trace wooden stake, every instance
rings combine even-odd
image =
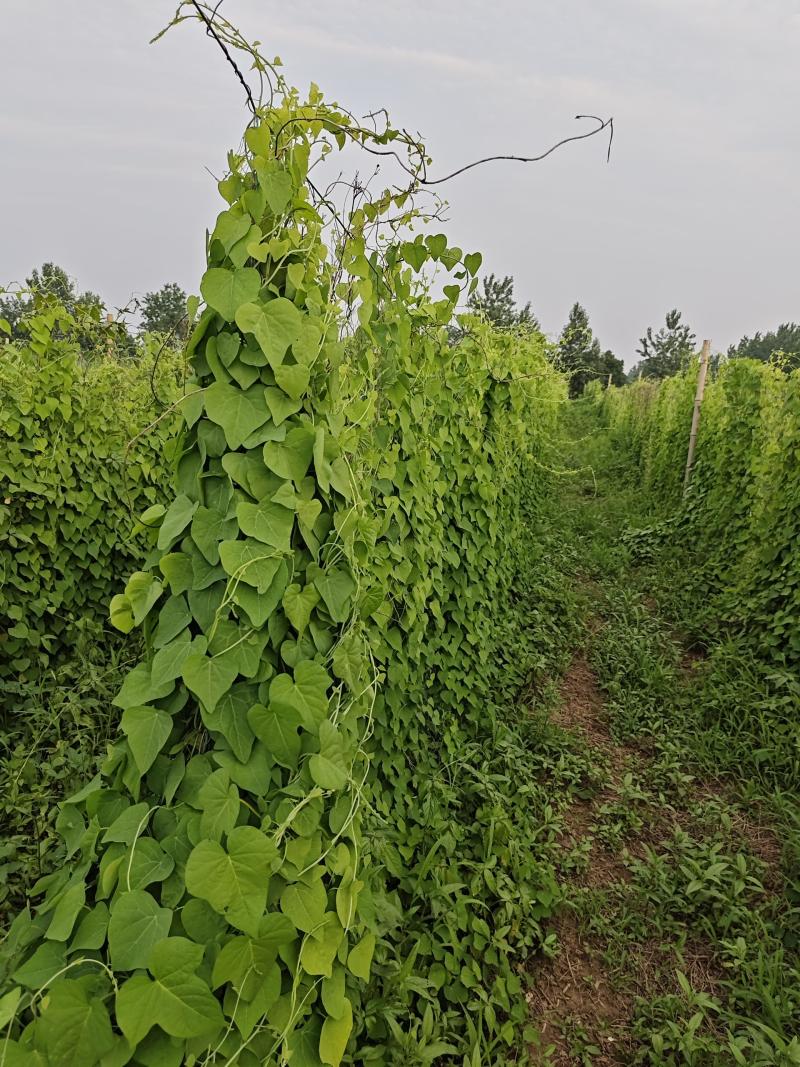
[[[684,481],[684,496],[687,492],[690,483],[699,424],[701,404],[703,399],[707,372],[710,354],[710,341],[704,339],[701,354],[689,441]]]

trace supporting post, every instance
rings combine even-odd
[[[703,399],[710,352],[710,340],[703,340],[692,419],[685,472],[684,483],[684,496],[687,492],[690,483],[699,424],[701,404]]]
[[[607,389],[611,388],[613,374],[609,373],[607,381]]]

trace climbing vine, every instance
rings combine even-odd
[[[674,544],[690,546],[705,561],[693,579],[716,597],[716,602],[727,625],[749,632],[768,658],[794,665],[800,658],[800,572],[795,547],[800,530],[800,512],[796,460],[799,433],[800,376],[784,374],[777,368],[750,359],[729,360],[706,388],[690,492],[682,497],[683,474],[697,367],[656,386],[646,382],[605,393],[604,408],[614,432],[631,447],[642,471],[644,484],[659,507],[672,513],[673,524],[670,536]]]
[[[0,343],[0,678],[0,712],[13,713],[18,694],[36,683],[44,672],[73,657],[82,640],[107,641],[101,634],[109,598],[118,586],[119,576],[134,567],[147,546],[146,531],[136,524],[136,516],[163,499],[169,487],[176,418],[168,415],[129,449],[126,444],[159,413],[152,389],[165,404],[178,397],[184,366],[172,351],[162,355],[156,366],[156,353],[144,342],[136,359],[117,358],[113,335],[104,336],[88,360],[80,348],[82,322],[53,299],[40,297],[24,324],[25,339]]]
[[[466,320],[466,338],[454,348],[446,332],[457,304],[474,285],[481,257],[451,246],[417,198],[427,159],[423,145],[396,128],[365,128],[313,87],[305,100],[258,56],[272,93],[255,114],[219,188],[225,204],[208,237],[201,310],[186,348],[192,371],[179,406],[184,426],[175,449],[174,497],[144,514],[151,551],[110,604],[111,623],[122,632],[140,631],[146,651],[115,696],[121,731],[98,776],[63,804],[58,821],[69,861],[35,887],[41,905],[15,919],[7,944],[8,991],[0,1002],[5,1064],[292,1064],[472,1062],[501,1064],[524,1045],[525,1001],[514,963],[540,944],[556,891],[551,872],[533,847],[535,785],[522,782],[529,726],[503,711],[502,700],[524,679],[533,651],[524,625],[545,590],[535,586],[527,524],[543,486],[548,434],[565,391],[537,333],[496,334],[477,320]],[[337,182],[322,190],[310,174],[349,142],[400,160],[404,184],[375,192],[356,182],[336,201]]]

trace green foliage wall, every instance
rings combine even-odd
[[[124,632],[140,628],[147,651],[115,697],[122,731],[99,776],[63,805],[58,821],[71,862],[39,883],[39,911],[18,916],[5,947],[10,989],[1,1003],[8,1063],[136,1065],[203,1063],[305,1067],[358,1063],[506,1062],[510,1046],[520,1047],[526,1005],[513,964],[538,944],[555,888],[536,858],[522,728],[496,703],[525,677],[533,650],[524,629],[544,592],[530,582],[533,549],[526,524],[544,484],[541,472],[564,383],[548,364],[538,335],[496,337],[480,324],[454,349],[446,334],[457,299],[470,288],[481,259],[450,246],[441,233],[407,240],[396,231],[420,218],[397,190],[352,211],[340,240],[325,246],[325,208],[308,180],[311,146],[364,138],[384,144],[400,135],[362,132],[314,90],[305,106],[291,92],[250,127],[220,191],[226,203],[211,234],[201,289],[206,305],[187,347],[193,370],[185,399],[172,502],[150,513],[152,550],[111,604],[111,620]],[[420,274],[424,266],[453,276],[435,300]],[[374,221],[388,215],[388,240],[377,248],[366,241]]]
[[[76,322],[68,312],[54,304],[42,307],[26,324],[27,340],[0,344],[0,665],[0,683],[12,704],[17,688],[35,681],[44,669],[71,655],[87,627],[94,631],[107,617],[107,604],[121,576],[137,564],[148,544],[134,517],[165,496],[171,477],[171,459],[177,419],[168,417],[131,447],[127,465],[123,465],[125,446],[159,413],[151,392],[153,354],[143,350],[142,359],[117,361],[112,355],[84,362],[75,335]],[[174,353],[161,358],[152,383],[163,399],[178,396],[178,368]]]
[[[659,506],[674,511],[678,520],[675,536],[691,547],[703,562],[702,574],[728,622],[751,631],[763,651],[776,660],[795,665],[800,659],[800,553],[796,550],[800,531],[800,376],[751,360],[730,360],[705,389],[691,490],[683,501],[682,484],[697,369],[696,364],[687,373],[655,385],[639,383],[604,395],[604,410],[614,432],[630,446],[642,473],[643,483]]]

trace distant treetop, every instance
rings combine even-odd
[[[615,356],[611,350],[601,350],[600,342],[593,334],[585,308],[576,301],[558,340],[558,366],[569,375],[569,395],[573,398],[581,395],[590,382],[597,381],[605,386],[610,375],[612,384],[619,385],[624,383],[623,362]]]
[[[149,332],[168,333],[174,329],[176,333],[181,334],[187,332],[181,327],[182,321],[186,319],[186,293],[174,282],[164,284],[159,290],[147,293],[141,301],[142,329]]]
[[[727,358],[750,358],[765,362],[773,362],[787,370],[793,370],[800,367],[800,324],[792,322],[782,324],[775,330],[763,334],[759,331],[754,334],[752,338],[745,336],[735,345],[730,346],[727,353]]]
[[[690,327],[681,321],[681,312],[677,309],[673,309],[666,313],[665,324],[655,334],[652,327],[648,327],[646,333],[640,340],[640,346],[637,352],[641,359],[628,374],[629,379],[634,379],[640,376],[655,379],[661,379],[675,375],[685,367],[696,350],[696,338]]]
[[[78,292],[76,283],[63,268],[52,262],[45,262],[41,268],[34,268],[25,281],[25,291],[0,298],[0,317],[6,320],[10,326],[12,338],[18,338],[24,335],[23,322],[34,306],[35,293],[53,297],[73,316],[77,311],[94,312],[98,318],[104,307],[100,297],[91,291]]]
[[[468,300],[468,305],[471,310],[482,314],[495,326],[502,329],[522,325],[528,325],[537,330],[540,326],[532,313],[530,301],[522,308],[517,307],[513,294],[514,281],[512,276],[497,277],[492,273],[482,279],[482,288],[475,291]]]

